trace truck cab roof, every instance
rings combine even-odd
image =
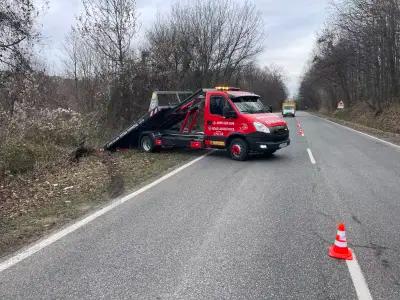
[[[228,94],[230,98],[247,97],[261,97],[258,95],[250,92],[244,91],[227,91],[227,95]]]
[[[246,91],[241,90],[237,88],[231,88],[233,89],[226,88],[228,89],[212,88],[203,88],[202,91],[205,92],[223,92],[227,94],[230,98],[247,97],[260,97],[259,95]]]

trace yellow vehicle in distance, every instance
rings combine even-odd
[[[295,117],[296,111],[296,102],[293,100],[287,100],[282,103],[282,113],[283,117],[287,116],[291,115],[289,116]]]

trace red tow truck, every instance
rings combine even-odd
[[[182,147],[193,149],[205,149],[212,148],[228,150],[232,159],[243,161],[251,154],[256,153],[271,154],[280,149],[290,145],[289,132],[286,122],[280,117],[267,111],[257,94],[230,87],[217,87],[213,89],[200,89],[182,101],[166,106],[154,106],[154,101],[150,111],[104,146],[105,150],[114,151],[121,148],[140,147],[143,151],[150,152],[157,151],[163,148]]]

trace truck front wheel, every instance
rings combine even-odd
[[[145,152],[154,152],[155,148],[153,139],[148,135],[145,135],[141,137],[140,144],[141,149]]]
[[[230,155],[233,160],[242,161],[246,160],[248,156],[248,147],[247,142],[240,138],[235,138],[237,139],[232,140],[229,146],[229,149]]]

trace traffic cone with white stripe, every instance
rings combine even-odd
[[[329,256],[335,258],[339,259],[352,260],[353,258],[352,251],[348,248],[347,243],[344,224],[339,224],[337,233],[336,238],[334,243],[329,249]]]

